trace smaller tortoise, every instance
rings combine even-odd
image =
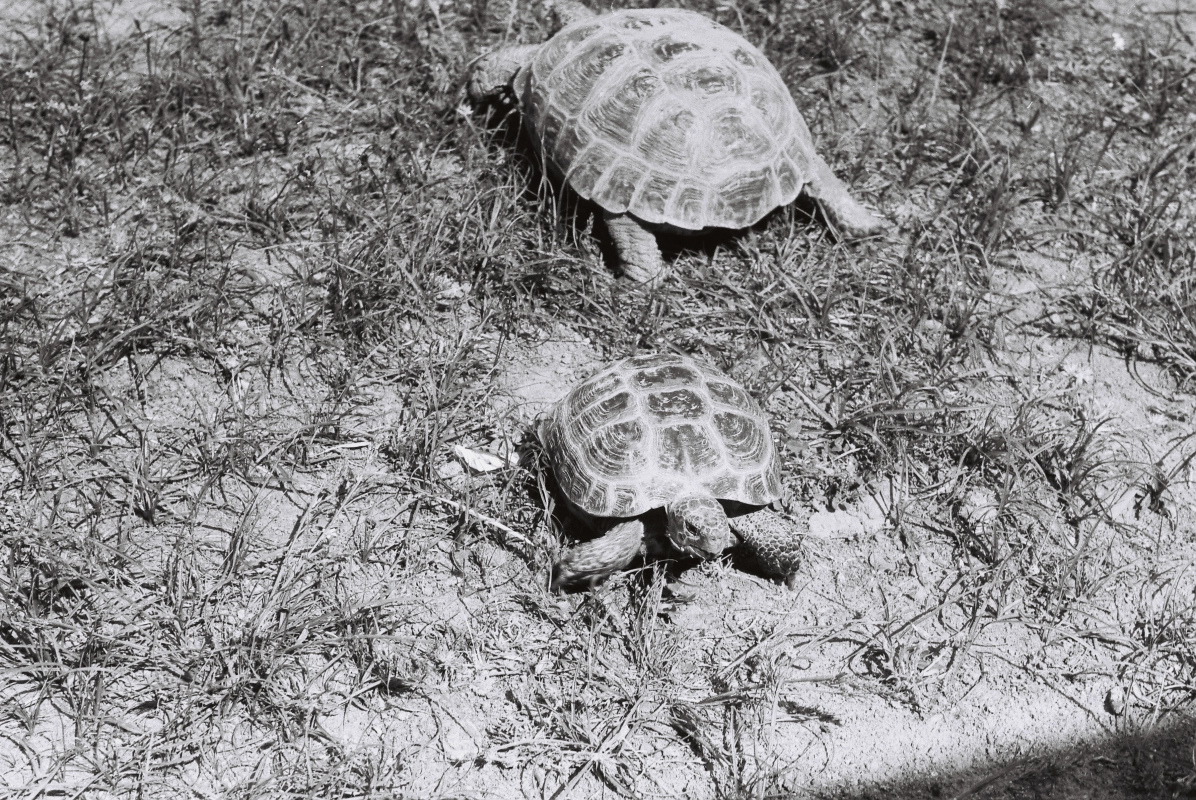
[[[598,16],[574,0],[556,0],[555,11],[565,26],[545,44],[508,47],[478,59],[469,77],[468,93],[478,103],[512,93],[521,108],[523,121],[548,171],[601,209],[625,275],[643,282],[659,276],[664,264],[653,231],[696,232],[708,227],[738,229],[753,225],[773,209],[791,203],[801,191],[816,201],[833,227],[851,237],[874,235],[884,222],[853,199],[814,148],[812,136],[781,76],[757,48],[728,28],[696,12],[670,8],[618,10]]]
[[[574,388],[541,420],[539,434],[564,499],[580,519],[627,518],[596,539],[573,548],[554,567],[553,588],[623,570],[644,550],[647,530],[640,515],[663,507],[667,518],[665,533],[669,542],[682,553],[708,559],[741,541],[764,572],[791,581],[797,567],[801,529],[765,509],[729,519],[722,500],[737,511],[739,504],[759,507],[781,498],[779,462],[764,412],[742,387],[716,369],[681,355],[660,354],[628,358],[609,364]]]

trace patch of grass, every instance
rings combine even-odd
[[[671,275],[651,290],[618,281],[604,263],[591,208],[545,181],[516,120],[463,104],[463,75],[472,56],[506,42],[542,41],[551,23],[528,4],[199,2],[156,23],[65,0],[45,0],[0,56],[0,543],[1,770],[19,793],[455,796],[498,786],[508,796],[707,794],[726,798],[845,791],[855,779],[828,745],[858,717],[894,708],[925,716],[968,701],[972,687],[1030,676],[1062,686],[1118,685],[1119,721],[1128,732],[1184,716],[1192,703],[1191,390],[1196,343],[1192,319],[1192,54],[1181,38],[1145,18],[1119,27],[1082,9],[1028,0],[978,5],[958,2],[693,5],[756,41],[785,75],[826,159],[892,226],[884,239],[840,244],[802,207],[783,209],[745,233],[668,242]],[[795,593],[759,585],[723,561],[691,571],[697,588],[672,592],[641,575],[613,579],[589,594],[548,595],[546,576],[563,541],[551,527],[552,499],[526,464],[476,473],[453,454],[456,446],[505,458],[527,434],[529,413],[506,396],[521,367],[545,368],[548,383],[592,365],[555,360],[558,340],[595,359],[669,348],[701,356],[738,377],[769,410],[785,454],[786,508],[875,520],[844,537],[811,535]],[[1180,763],[1158,780],[1172,792],[1192,784],[1192,769]],[[1127,361],[1149,392],[1107,375]],[[900,760],[882,740],[867,757]],[[813,784],[814,762],[837,777]]]

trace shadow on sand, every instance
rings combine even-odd
[[[826,787],[814,796],[868,800],[919,799],[1007,798],[1021,800],[1114,800],[1150,798],[1196,798],[1196,707],[1173,715],[1169,722],[1156,724],[1145,730],[1112,734],[1100,740],[1031,753],[995,766],[963,767],[955,771],[928,775],[913,775],[902,781],[868,785]],[[910,742],[909,747],[916,751],[917,742]]]

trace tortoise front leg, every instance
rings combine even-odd
[[[603,215],[606,226],[615,246],[623,274],[638,282],[647,282],[659,277],[663,270],[663,261],[655,235],[631,216],[604,211]]]
[[[551,586],[553,590],[585,580],[593,581],[626,568],[643,552],[645,524],[638,518],[618,524],[602,536],[574,547],[565,554],[553,568]]]
[[[789,589],[793,589],[802,554],[801,540],[809,531],[808,516],[794,523],[767,509],[761,509],[741,516],[730,518],[728,522],[733,533],[739,537],[761,570],[769,575],[781,578]]]

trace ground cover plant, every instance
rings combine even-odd
[[[513,116],[464,102],[468,61],[490,48],[549,36],[552,14],[535,2],[275,0],[118,3],[34,0],[0,10],[0,666],[0,784],[11,797],[195,796],[246,797],[1191,797],[1196,791],[1196,526],[1192,483],[1196,453],[1195,17],[1180,5],[941,0],[686,4],[744,34],[778,66],[833,169],[891,224],[883,238],[840,244],[804,205],[780,210],[746,233],[666,242],[670,276],[653,288],[617,279],[588,208],[545,183]],[[803,564],[791,591],[732,559],[639,568],[585,592],[550,593],[549,567],[573,538],[528,434],[536,413],[604,359],[659,349],[701,356],[741,381],[767,409],[785,457],[786,514],[810,520]]]

